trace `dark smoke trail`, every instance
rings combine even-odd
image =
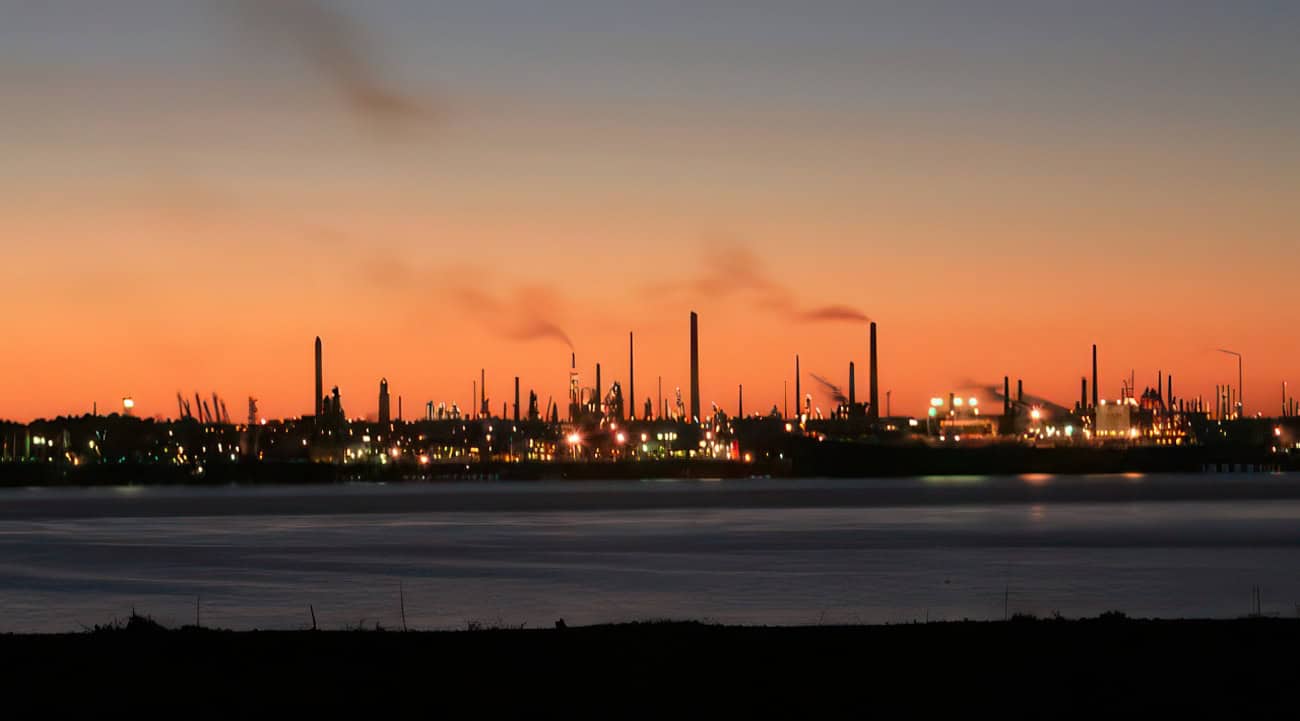
[[[567,344],[570,350],[574,350],[574,343],[565,331],[553,322],[542,319],[532,319],[519,326],[507,331],[506,335],[511,338],[525,341],[529,340],[552,339],[559,340]]]
[[[747,248],[735,244],[709,245],[699,264],[701,271],[694,277],[680,282],[658,285],[647,289],[648,294],[655,295],[670,293],[713,299],[743,296],[761,310],[787,316],[792,319],[810,323],[833,322],[869,322],[870,318],[864,313],[847,305],[830,305],[801,310],[797,305],[793,291],[768,273],[760,258]]]
[[[275,38],[295,47],[330,84],[354,112],[363,118],[389,128],[429,118],[431,112],[424,104],[392,85],[377,69],[354,22],[324,0],[237,0],[234,5],[242,20],[257,29],[269,29]]]
[[[834,401],[845,405],[848,401],[841,388],[827,379],[815,373],[808,374],[822,386]]]
[[[830,305],[807,310],[797,313],[797,319],[812,322],[870,322],[870,317],[858,310],[844,305]]]
[[[522,341],[545,340],[557,340],[563,342],[571,351],[575,348],[572,338],[557,322],[547,317],[558,314],[549,310],[553,304],[550,289],[535,287],[516,287],[512,294],[504,298],[455,278],[443,283],[450,291],[448,297],[468,314],[474,316],[495,333],[508,339]]]
[[[1053,414],[1062,416],[1067,414],[1071,411],[1064,406],[1042,397],[1027,393],[1023,396],[1025,403],[1039,407]],[[1000,402],[1006,400],[1001,384],[990,384],[971,381],[969,383],[958,387],[965,388],[975,388],[981,390],[992,399]],[[1013,383],[1013,396],[1011,400],[1015,401],[1015,388]]]

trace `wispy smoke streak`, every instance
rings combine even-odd
[[[553,322],[547,320],[534,318],[526,320],[523,325],[515,326],[506,330],[505,334],[512,339],[524,341],[550,339],[562,341],[573,351],[574,343],[566,332]]]
[[[432,115],[428,106],[402,90],[382,75],[370,54],[359,29],[353,21],[324,0],[235,0],[232,4],[245,25],[253,29],[273,32],[272,37],[294,47],[338,93],[351,110],[364,119],[389,129],[429,119]]]
[[[648,289],[651,294],[677,293],[712,299],[743,296],[760,309],[786,316],[794,320],[813,323],[834,322],[869,322],[870,318],[864,313],[847,305],[829,305],[802,309],[797,302],[793,291],[770,275],[759,258],[749,249],[737,245],[707,250],[701,264],[702,270],[698,275],[685,281],[655,286]]]
[[[511,297],[504,300],[477,287],[453,284],[450,295],[467,314],[479,319],[495,333],[509,339],[520,341],[553,340],[563,342],[572,351],[575,347],[571,337],[553,318],[554,313],[550,309],[555,303],[552,293],[544,288],[532,287],[517,288]]]
[[[841,388],[824,377],[814,373],[810,373],[810,376],[821,385],[834,401],[845,405],[848,401]]]
[[[414,266],[400,260],[396,253],[371,249],[359,263],[360,279],[368,290],[397,294],[403,307],[422,308],[431,302],[455,308],[463,317],[471,319],[497,336],[516,341],[552,340],[562,342],[572,351],[575,347],[572,338],[556,319],[564,316],[565,300],[549,286],[536,284],[513,285],[504,293],[493,290],[483,271],[474,267],[436,268]],[[436,288],[436,299],[429,295]],[[427,311],[419,310],[422,318]]]
[[[839,305],[830,305],[797,312],[797,317],[801,320],[813,322],[870,322],[870,317],[858,310],[847,306]]]

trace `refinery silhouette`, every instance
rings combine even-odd
[[[665,392],[662,376],[640,403],[635,388],[635,336],[629,331],[626,381],[609,378],[597,361],[590,385],[582,381],[576,352],[570,352],[567,399],[541,398],[513,377],[513,401],[493,405],[485,370],[473,382],[473,407],[428,401],[411,416],[383,377],[378,382],[378,417],[371,421],[348,416],[341,388],[326,385],[325,344],[318,336],[314,342],[313,397],[309,414],[275,421],[259,417],[256,398],[247,398],[247,419],[233,420],[225,398],[177,393],[174,419],[135,418],[133,398],[123,399],[123,411],[0,425],[0,483],[310,481],[459,478],[620,478],[627,477],[870,476],[971,473],[1256,470],[1295,468],[1300,451],[1295,399],[1285,395],[1278,417],[1244,417],[1241,374],[1236,383],[1220,385],[1213,398],[1176,396],[1173,376],[1158,371],[1155,384],[1140,390],[1133,374],[1121,384],[1119,398],[1105,399],[1098,390],[1098,347],[1092,346],[1092,376],[1081,378],[1079,400],[1070,407],[1026,393],[1022,379],[980,389],[980,397],[955,391],[933,397],[924,415],[894,415],[886,392],[881,406],[877,322],[867,320],[869,349],[866,397],[859,399],[856,363],[848,362],[846,389],[821,374],[805,374],[837,404],[827,413],[814,404],[797,354],[792,360],[795,405],[746,414],[743,385],[737,385],[735,412],[700,404],[700,316],[689,316],[689,383]]]

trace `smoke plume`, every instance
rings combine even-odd
[[[801,320],[812,322],[858,322],[865,323],[871,320],[865,313],[851,307],[842,305],[829,305],[810,309],[798,312],[797,317]]]
[[[831,398],[838,403],[847,404],[848,400],[841,388],[824,377],[814,373],[810,373],[810,376],[821,385]]]
[[[539,318],[527,318],[519,325],[512,326],[505,331],[506,336],[516,340],[525,341],[548,339],[563,341],[570,349],[574,351],[574,343],[566,332],[552,321]]]
[[[736,244],[711,244],[701,259],[699,272],[692,278],[679,282],[655,285],[647,290],[652,295],[674,294],[715,299],[741,297],[763,310],[783,315],[793,320],[812,323],[835,322],[869,322],[870,318],[863,312],[847,305],[830,305],[807,308],[800,307],[791,288],[778,280],[769,273],[760,258],[747,248]]]
[[[1008,399],[1003,392],[1003,387],[1001,383],[981,383],[969,379],[958,386],[958,388],[965,389],[973,388],[981,391],[993,400],[1000,402]],[[1024,397],[1024,402],[1029,405],[1038,407],[1049,412],[1054,415],[1065,415],[1071,411],[1066,407],[1048,399],[1026,393]],[[1013,382],[1011,401],[1016,402],[1017,389]]]
[[[460,282],[458,273],[449,283],[450,295],[466,314],[475,317],[495,333],[508,339],[520,341],[553,340],[562,342],[573,351],[575,347],[571,337],[554,319],[559,313],[560,299],[549,289],[537,286],[525,286],[516,288],[510,296],[501,297],[475,286]]]
[[[352,111],[364,120],[386,129],[407,126],[430,119],[431,112],[428,106],[397,86],[380,71],[355,23],[325,0],[237,0],[232,4],[245,28],[265,33],[279,45],[289,46],[301,54],[335,91]]]

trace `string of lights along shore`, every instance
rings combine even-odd
[[[624,378],[596,360],[588,383],[579,369],[577,352],[569,351],[567,398],[542,397],[516,376],[500,383],[513,391],[511,399],[494,406],[486,369],[471,381],[472,406],[428,400],[411,416],[398,392],[394,415],[388,378],[378,379],[377,414],[369,419],[349,416],[341,388],[327,385],[327,345],[316,337],[310,413],[278,421],[259,416],[256,397],[247,398],[247,419],[232,420],[225,398],[177,393],[174,419],[135,418],[133,398],[124,398],[121,412],[44,420],[27,424],[7,423],[0,432],[0,459],[77,468],[116,463],[159,465],[202,476],[228,465],[284,462],[333,467],[407,469],[416,474],[461,473],[551,465],[651,463],[707,466],[720,472],[777,471],[839,452],[866,453],[1042,449],[1105,453],[1121,449],[1250,449],[1251,467],[1293,461],[1298,444],[1297,405],[1285,383],[1277,416],[1244,416],[1242,364],[1234,382],[1217,385],[1212,396],[1179,394],[1173,375],[1160,371],[1145,385],[1131,372],[1109,398],[1101,390],[1099,348],[1091,347],[1091,376],[1080,377],[1078,401],[1067,405],[1027,392],[1024,380],[1004,376],[1000,385],[947,390],[933,395],[923,414],[894,414],[888,389],[881,393],[877,322],[862,325],[868,366],[866,400],[859,401],[855,360],[845,359],[847,388],[824,375],[802,372],[798,353],[791,360],[793,397],[770,409],[745,413],[743,384],[736,384],[735,409],[702,404],[700,367],[707,354],[700,315],[690,312],[688,334],[689,377],[684,389],[657,376],[643,400],[635,397],[636,336],[629,331]],[[817,403],[811,388],[833,401],[828,408]],[[1223,349],[1241,365],[1242,355]]]

